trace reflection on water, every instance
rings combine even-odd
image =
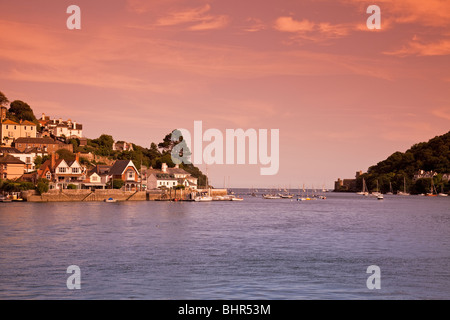
[[[327,200],[299,202],[283,199],[268,200],[260,198],[248,197],[242,202],[180,203],[168,202],[85,203],[0,203],[0,298],[5,299],[284,299],[446,299],[450,298],[450,200],[445,198],[438,198],[385,196],[385,201],[379,201],[351,194],[329,194]],[[81,290],[70,291],[66,288],[67,268],[70,264],[81,267]],[[378,265],[381,269],[381,290],[368,290],[366,286],[368,265]]]

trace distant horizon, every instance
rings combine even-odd
[[[80,29],[70,30],[67,23],[71,16],[67,11],[72,2],[46,0],[35,2],[19,0],[0,3],[0,39],[2,46],[0,53],[0,89],[10,101],[21,100],[29,104],[39,119],[42,112],[56,118],[71,119],[83,125],[83,135],[94,139],[105,133],[115,138],[149,148],[151,142],[157,143],[176,128],[192,130],[194,121],[201,120],[205,129],[280,129],[280,160],[278,173],[273,176],[260,175],[260,165],[208,165],[208,176],[213,186],[270,188],[276,186],[312,185],[332,189],[337,179],[353,178],[358,170],[364,171],[397,151],[404,152],[413,145],[448,132],[450,116],[450,77],[445,67],[450,63],[450,2],[409,0],[380,0],[375,3],[380,9],[380,29],[368,29],[368,3],[360,0],[248,1],[162,0],[75,1],[81,12]],[[205,173],[206,165],[199,165],[200,170]]]

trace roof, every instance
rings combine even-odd
[[[7,124],[18,125],[20,124],[9,119],[5,119],[7,120],[2,121],[2,124]]]
[[[62,144],[62,142],[56,141],[50,138],[30,138],[20,137],[15,140],[15,143],[21,143],[28,144],[32,143],[37,144]]]
[[[23,125],[29,125],[36,126],[36,124],[27,120],[25,120],[20,123]]]
[[[96,173],[99,175],[103,175],[108,173],[110,170],[112,166],[106,165],[96,165],[95,167],[90,170],[89,169],[89,174]]]
[[[25,164],[24,162],[17,158],[9,155],[1,157],[0,158],[0,163],[5,164]]]
[[[112,175],[122,175],[128,166],[131,166],[137,170],[137,168],[136,168],[131,160],[116,160],[115,162],[109,171],[109,174]],[[131,161],[131,165],[130,163]]]
[[[22,153],[19,150],[13,147],[0,147],[0,153]]]

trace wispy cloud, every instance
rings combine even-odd
[[[177,25],[190,24],[186,29],[194,31],[204,30],[219,29],[225,27],[229,21],[229,17],[225,15],[216,15],[210,14],[211,6],[208,4],[204,4],[206,5],[200,7],[179,11],[173,12],[164,17],[157,20],[156,25],[164,27],[167,26],[173,26]]]
[[[450,55],[450,39],[443,39],[436,42],[432,42],[424,43],[419,41],[413,40],[408,43],[408,44],[397,50],[383,52],[388,55],[400,56],[402,57],[414,55],[419,56],[437,56]]]

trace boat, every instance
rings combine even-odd
[[[271,194],[264,194],[261,196],[265,199],[281,199],[281,197],[277,195]]]
[[[293,196],[292,194],[279,194],[277,195],[281,198],[286,198],[290,199],[294,197]]]
[[[11,197],[2,195],[0,197],[0,202],[6,202],[4,203],[11,202],[12,202],[12,199],[9,198]]]
[[[425,195],[427,196],[434,197],[438,195],[436,191],[436,187],[435,189],[433,178],[431,178],[431,183],[430,192]]]
[[[381,192],[379,192],[379,184],[377,179],[377,186],[376,191],[371,193],[372,197],[373,196],[379,197],[380,195],[382,196]]]
[[[232,196],[231,201],[242,201],[245,200],[241,197],[233,197]]]
[[[390,191],[385,194],[389,195],[393,195],[393,190],[391,182],[390,183]]]
[[[377,200],[383,200],[384,198],[382,194],[381,193],[377,196]]]
[[[361,192],[357,192],[357,194],[361,195],[368,196],[369,194],[366,183],[365,184],[365,180],[363,177],[363,187]]]
[[[441,185],[441,192],[437,195],[442,197],[446,197],[449,195],[445,193],[444,193],[443,189],[443,185]]]
[[[105,199],[104,198],[104,202],[111,203],[117,202],[117,199],[116,199],[109,197],[111,198]]]
[[[408,196],[411,194],[409,193],[407,193],[406,190],[406,179],[404,176],[404,189],[402,193],[402,191],[398,191],[397,194],[397,195]]]
[[[194,201],[197,202],[208,202],[213,200],[214,199],[210,196],[205,195],[203,196],[198,196],[194,198]]]

